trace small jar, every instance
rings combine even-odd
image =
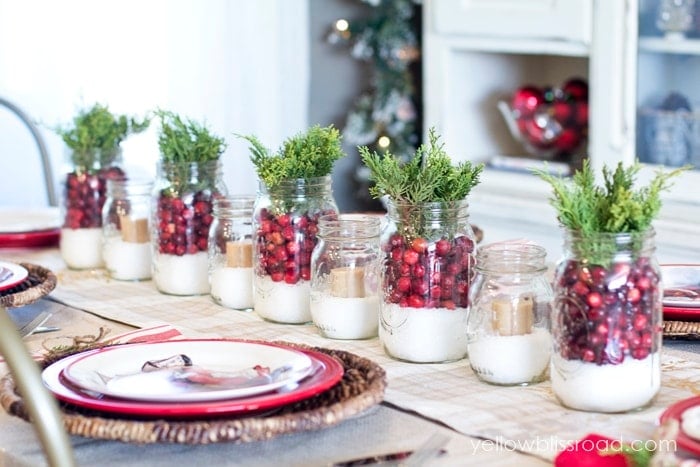
[[[150,202],[153,186],[153,181],[125,180],[107,180],[107,198],[103,208],[102,221],[103,246],[102,253],[106,268],[111,278],[119,280],[143,280],[150,279],[152,263],[149,222]]]
[[[87,269],[100,268],[104,266],[102,254],[102,212],[107,193],[106,183],[108,179],[122,180],[126,177],[121,167],[121,149],[117,148],[111,151],[105,151],[97,149],[87,150],[82,153],[70,152],[71,164],[64,179],[60,209],[63,221],[59,244],[61,256],[70,269]]]
[[[464,358],[467,352],[467,314],[469,303],[469,288],[472,279],[475,249],[474,235],[468,220],[468,205],[466,200],[428,203],[418,205],[397,203],[387,199],[388,224],[381,238],[384,256],[379,336],[385,351],[391,357],[405,361],[422,363],[454,361]]]
[[[379,299],[381,267],[380,240],[380,217],[348,214],[338,216],[333,214],[321,217],[319,221],[318,243],[313,251],[311,263],[311,284],[310,309],[313,322],[318,328],[323,336],[335,339],[366,339],[377,335],[379,311]]]
[[[287,179],[272,187],[268,187],[261,181],[256,199],[253,219],[254,237],[254,310],[261,318],[274,322],[292,324],[311,322],[310,302],[311,258],[317,239],[319,218],[323,215],[339,213],[332,193],[330,176],[306,179]]]
[[[151,204],[152,229],[153,279],[158,291],[174,295],[201,295],[210,293],[209,276],[208,243],[210,225],[213,221],[212,206],[215,198],[226,195],[226,188],[223,182],[221,163],[217,160],[202,162],[161,162],[158,166],[157,177]]]
[[[467,332],[469,362],[477,377],[483,381],[498,385],[526,385],[541,382],[547,378],[552,344],[549,328],[553,297],[553,290],[546,277],[547,268],[545,264],[546,250],[534,244],[519,242],[506,242],[480,247],[477,255],[476,276],[470,290],[470,307]]]
[[[655,232],[650,230],[638,233],[608,233],[586,234],[567,230],[565,234],[564,255],[557,267],[554,280],[555,301],[552,322],[553,349],[551,370],[552,390],[562,404],[573,409],[600,412],[623,412],[643,407],[650,403],[660,389],[660,356],[662,333],[662,289],[660,270],[655,255]]]
[[[234,196],[214,199],[213,210],[214,218],[209,231],[209,267],[210,293],[215,302],[225,307],[240,310],[252,311],[253,303],[253,270],[252,239],[252,219],[255,196]]]

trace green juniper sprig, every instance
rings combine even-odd
[[[158,142],[162,160],[166,162],[175,162],[194,163],[218,160],[226,148],[226,144],[223,138],[216,136],[204,125],[189,119],[184,119],[174,112],[160,110],[155,113],[160,118],[161,126]]]
[[[123,115],[115,115],[110,112],[107,106],[98,103],[89,109],[83,109],[74,117],[72,125],[54,129],[71,151],[71,160],[76,169],[87,171],[107,166],[113,163],[118,156],[120,143],[130,135],[141,132],[147,129],[151,119],[147,117],[141,120]]]
[[[269,189],[279,185],[283,180],[300,179],[307,179],[325,176],[330,174],[336,161],[346,155],[342,149],[340,132],[331,125],[327,127],[316,125],[303,132],[287,139],[276,153],[271,152],[253,135],[236,135],[245,139],[250,143],[251,159],[256,168],[259,177]]]
[[[614,171],[605,166],[602,171],[603,177],[602,186],[595,183],[595,175],[588,160],[584,160],[582,168],[576,171],[571,180],[555,176],[543,170],[536,169],[532,172],[551,185],[553,193],[550,203],[556,211],[559,222],[566,228],[582,237],[581,244],[577,246],[579,254],[594,264],[607,265],[615,248],[614,244],[600,240],[600,234],[630,233],[636,242],[642,241],[640,237],[650,229],[662,206],[661,194],[672,186],[670,180],[690,168],[686,166],[667,172],[658,170],[648,186],[635,189],[635,180],[642,166],[637,162],[625,168],[622,163],[618,163]]]
[[[442,208],[454,208],[457,202],[464,200],[478,183],[484,166],[466,161],[453,166],[451,160],[434,129],[430,128],[429,133],[429,144],[420,146],[413,157],[407,162],[402,162],[395,156],[388,152],[384,155],[372,152],[366,147],[358,148],[363,161],[370,171],[370,181],[375,183],[370,189],[370,194],[377,199],[387,195],[397,210],[402,235],[408,239],[430,236],[425,230],[426,216],[434,216],[424,209],[426,204],[435,203]],[[456,215],[448,209],[440,213],[446,225],[451,223],[449,217]]]

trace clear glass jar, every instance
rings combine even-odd
[[[215,198],[226,195],[227,191],[222,179],[222,171],[220,162],[216,160],[204,162],[160,162],[158,166],[157,177],[151,204],[153,261],[153,279],[158,290],[166,294],[179,295],[196,295],[210,293],[209,278],[208,245],[209,229],[213,220],[212,207]]]
[[[70,153],[71,163],[63,182],[60,208],[63,221],[59,246],[62,258],[70,269],[89,269],[103,267],[104,263],[102,256],[102,212],[106,197],[106,184],[108,179],[120,180],[126,178],[121,166],[121,148],[107,152],[96,149],[83,154]]]
[[[225,307],[240,310],[252,310],[253,304],[253,273],[252,220],[255,196],[233,196],[214,199],[213,210],[214,218],[209,231],[209,268],[210,294],[215,302]]]
[[[119,280],[143,280],[150,279],[152,263],[149,222],[150,208],[150,200],[153,188],[153,182],[149,181],[125,179],[125,180],[107,180],[107,198],[103,207],[102,218],[103,249],[102,254],[107,271],[112,278]]]
[[[546,276],[547,268],[545,262],[546,250],[538,245],[520,242],[505,242],[480,247],[477,256],[475,278],[470,290],[470,307],[467,332],[469,362],[474,372],[482,381],[499,385],[526,385],[544,381],[547,377],[550,361],[552,342],[549,330],[553,296],[553,290]]]
[[[254,237],[254,311],[264,319],[275,322],[294,324],[311,322],[310,303],[311,255],[317,241],[319,217],[328,214],[338,214],[338,209],[332,194],[330,176],[306,179],[284,180],[273,187],[268,187],[261,181],[257,196],[253,219]]]
[[[469,304],[469,289],[473,275],[475,247],[474,235],[468,220],[468,205],[466,200],[416,205],[394,203],[387,200],[388,224],[382,236],[382,246],[384,254],[382,296],[380,311],[379,337],[386,353],[393,358],[413,362],[444,362],[463,359],[467,352],[467,312]]]
[[[335,339],[366,339],[377,335],[379,312],[379,299],[381,268],[380,231],[381,218],[375,216],[348,214],[338,215],[333,214],[324,216],[319,219],[318,245],[314,248],[311,263],[311,283],[310,310],[313,321],[323,336]]]
[[[600,412],[622,412],[642,407],[650,403],[660,388],[660,354],[662,334],[662,287],[659,268],[655,255],[655,232],[651,229],[641,233],[608,233],[584,235],[566,230],[563,257],[557,267],[554,280],[555,303],[552,320],[553,349],[551,371],[552,389],[563,405],[575,409]]]

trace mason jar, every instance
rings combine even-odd
[[[209,282],[208,239],[210,226],[213,220],[212,209],[214,199],[226,195],[227,191],[222,179],[222,166],[218,160],[202,162],[159,162],[154,192],[151,202],[153,263],[152,275],[155,285],[160,292],[175,295],[195,295],[208,294],[210,290]]]
[[[284,180],[270,188],[260,181],[253,217],[254,269],[254,310],[262,318],[274,322],[294,324],[311,322],[310,302],[311,258],[317,239],[319,217],[328,214],[338,214],[338,209],[332,193],[330,176]]]
[[[125,174],[121,167],[121,149],[107,151],[92,149],[80,154],[70,152],[71,163],[62,183],[60,210],[62,223],[59,245],[61,256],[70,269],[85,269],[100,268],[104,266],[102,254],[102,214],[107,192],[107,180],[124,180]]]
[[[662,299],[663,293],[659,267],[655,255],[655,231],[651,229],[638,233],[613,233],[585,234],[569,230],[565,232],[564,255],[557,267],[554,279],[555,301],[552,320],[553,349],[551,371],[552,389],[562,405],[579,410],[602,412],[623,412],[642,407],[650,403],[660,389],[660,354],[662,335]]]
[[[214,200],[213,209],[213,219],[209,232],[209,269],[210,293],[215,302],[225,307],[240,310],[252,310],[253,304],[253,270],[252,219],[255,196],[240,196],[221,197]]]
[[[310,309],[313,322],[323,336],[335,339],[364,339],[376,336],[378,327],[381,266],[380,233],[380,216],[352,214],[331,215],[322,216],[319,220],[318,242],[313,251],[311,263],[311,284]]]
[[[469,365],[480,380],[497,385],[526,385],[544,381],[548,374],[552,343],[549,329],[553,297],[553,290],[546,276],[547,268],[545,262],[546,250],[540,246],[524,242],[503,242],[480,247],[477,254],[475,279],[470,288],[470,306],[467,331]]]
[[[382,297],[380,308],[379,338],[387,355],[397,359],[412,362],[445,362],[464,358],[467,351],[467,314],[469,303],[469,292],[475,259],[475,243],[473,231],[468,221],[468,205],[466,200],[417,204],[396,203],[390,199],[386,201],[388,213],[388,224],[382,236],[383,262]]]
[[[152,258],[151,251],[149,222],[150,212],[150,200],[153,188],[153,181],[125,179],[123,180],[107,180],[107,198],[103,207],[102,220],[103,247],[102,254],[105,266],[111,278],[119,280],[145,280],[151,278],[151,266]]]

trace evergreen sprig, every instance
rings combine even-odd
[[[130,135],[141,132],[148,128],[151,120],[147,117],[141,120],[123,115],[115,115],[110,112],[107,106],[98,103],[87,109],[80,110],[74,118],[71,126],[54,129],[71,151],[71,160],[75,167],[80,170],[98,169],[110,165],[118,157],[120,143]]]
[[[174,112],[160,110],[155,113],[160,118],[161,127],[158,141],[161,157],[164,162],[173,162],[194,163],[218,160],[226,147],[224,139],[215,135],[204,125],[189,119],[184,119]]]
[[[570,181],[553,175],[544,170],[537,169],[532,172],[551,185],[553,193],[550,203],[555,209],[560,223],[581,238],[580,244],[576,246],[579,255],[594,264],[607,265],[616,246],[608,237],[599,234],[630,233],[634,244],[642,241],[641,236],[650,229],[662,206],[661,193],[672,186],[671,179],[679,175],[691,167],[681,167],[668,172],[658,170],[648,186],[635,189],[635,180],[642,166],[637,162],[627,167],[619,162],[614,171],[606,166],[603,167],[603,186],[595,184],[595,175],[588,160],[584,160],[582,168],[576,172]]]
[[[327,127],[316,125],[303,132],[287,139],[276,153],[271,152],[253,135],[236,135],[247,140],[250,144],[251,160],[255,166],[259,177],[269,189],[275,187],[284,180],[299,179],[307,179],[325,176],[330,174],[336,161],[346,155],[342,149],[340,132],[331,125]]]
[[[370,180],[375,183],[370,189],[370,193],[375,199],[387,195],[395,202],[415,205],[433,202],[450,202],[464,199],[479,182],[480,176],[484,168],[483,164],[473,165],[469,160],[453,166],[450,158],[434,129],[429,129],[429,144],[420,146],[413,157],[407,162],[403,162],[397,157],[388,152],[384,155],[372,152],[366,147],[360,147],[359,152],[364,163],[370,170]]]

